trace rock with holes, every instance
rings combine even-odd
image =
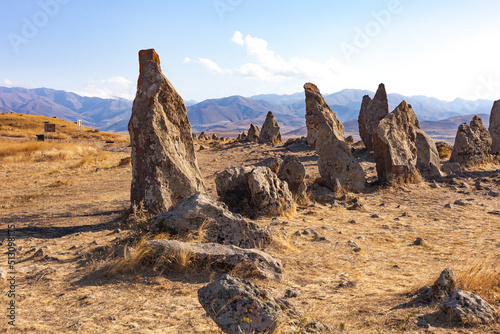
[[[231,211],[251,216],[264,215],[275,216],[291,210],[293,207],[293,198],[287,184],[279,179],[268,167],[243,166],[237,167],[229,168],[216,174],[215,182],[217,191],[221,201],[227,204]]]
[[[269,111],[265,121],[260,132],[259,139],[260,143],[282,143],[281,137],[280,128],[277,120],[271,111]]]
[[[314,146],[318,155],[318,167],[320,175],[326,186],[339,195],[350,191],[359,192],[363,190],[365,186],[365,177],[364,172],[359,164],[354,158],[349,147],[344,141],[344,127],[337,119],[335,114],[324,100],[319,90],[314,84],[306,83],[304,86],[306,98],[306,123],[308,131],[308,143]]]
[[[379,180],[383,183],[392,183],[398,180],[404,181],[412,179],[417,173],[417,146],[416,148],[417,129],[416,124],[418,121],[410,105],[403,101],[395,110],[382,119],[373,133],[373,148],[377,172]]]
[[[140,71],[136,94],[128,127],[132,149],[131,158],[132,164],[131,205],[142,205],[147,211],[165,211],[182,198],[188,197],[199,191],[205,191],[204,181],[199,169],[194,149],[191,129],[184,102],[172,85],[161,72],[159,57],[153,49],[139,51]]]
[[[280,281],[282,278],[282,266],[281,262],[270,255],[256,249],[245,249],[231,245],[223,245],[216,243],[190,243],[173,240],[150,240],[147,244],[162,252],[175,256],[181,252],[191,255],[196,263],[202,266],[208,266],[215,270],[221,270],[227,272],[231,271],[236,272],[240,275],[248,277],[253,277],[263,279],[271,279]]]
[[[262,247],[270,243],[270,235],[268,231],[264,230],[254,223],[246,220],[238,214],[233,214],[224,203],[215,201],[205,194],[198,193],[179,202],[167,212],[158,215],[150,220],[150,226],[152,230],[157,232],[162,231],[168,232],[174,234],[187,235],[200,232],[203,234],[206,240],[214,243],[234,245],[243,248],[253,248]]]
[[[494,322],[496,317],[496,312],[495,308],[479,296],[467,291],[459,290],[454,290],[451,294],[444,299],[439,305],[440,310],[448,316],[467,324],[486,324]]]
[[[495,101],[491,111],[489,123],[489,131],[492,141],[491,148],[492,154],[500,155],[500,100]]]
[[[387,96],[384,84],[380,84],[373,99],[372,99],[367,95],[363,97],[362,103],[358,119],[358,123],[360,136],[366,148],[370,151],[373,149],[372,140],[372,133],[377,127],[379,123],[389,112],[389,108]]]
[[[223,275],[218,279],[201,288],[198,292],[198,300],[207,313],[214,321],[220,329],[226,333],[273,333],[280,321],[297,313],[293,307],[287,300],[273,297],[270,292],[257,286],[250,282],[243,279],[232,277],[228,275]]]
[[[484,125],[480,117],[474,116],[470,123],[470,125],[466,123],[462,123],[459,127],[456,135],[454,147],[449,161],[452,162],[457,162],[464,166],[486,163],[490,157],[492,138]]]
[[[258,127],[253,124],[251,124],[247,135],[245,140],[249,142],[257,142],[259,141],[260,131]]]
[[[278,178],[283,181],[287,182],[289,189],[295,197],[297,199],[301,198],[304,199],[306,198],[306,194],[307,186],[305,182],[306,171],[304,165],[300,161],[298,157],[294,155],[289,155],[283,161],[277,174]]]

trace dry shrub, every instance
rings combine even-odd
[[[73,181],[70,179],[68,179],[64,181],[59,180],[52,183],[47,187],[57,187],[68,186],[73,184]]]
[[[500,260],[498,257],[494,258],[489,258],[482,260],[476,260],[471,262],[458,270],[457,269],[456,278],[457,288],[472,292],[484,298],[489,302],[496,305],[498,307],[500,304]]]
[[[77,163],[71,165],[70,168],[76,169],[81,168],[83,168],[89,166],[102,166],[102,163],[106,161],[110,158],[110,154],[109,152],[99,151],[92,151],[94,152],[90,152],[82,157]]]
[[[407,184],[418,184],[422,182],[423,180],[422,176],[418,170],[416,170],[413,174],[409,174],[399,175],[398,177],[394,178],[390,181],[390,185],[393,186],[403,186]]]
[[[436,142],[436,147],[438,151],[439,157],[441,159],[449,159],[453,150],[453,146],[443,141],[438,141],[440,142]]]
[[[272,235],[272,244],[278,249],[284,251],[288,251],[295,252],[298,250],[292,245],[291,234],[284,235],[280,233],[277,233]]]
[[[118,165],[116,166],[119,167],[126,167],[131,165],[131,157],[128,157],[121,159]]]

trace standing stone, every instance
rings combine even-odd
[[[418,128],[416,128],[416,142],[415,142],[417,150],[417,167],[420,172],[420,174],[426,178],[438,178],[442,176],[442,173],[440,169],[440,159],[438,151],[435,143],[433,139],[422,130],[418,122]]]
[[[300,161],[298,157],[294,155],[288,155],[285,159],[281,165],[277,174],[279,179],[283,181],[287,182],[289,190],[290,190],[297,200],[306,198],[306,192],[307,188],[305,180],[306,171],[304,165]]]
[[[253,124],[251,124],[246,137],[246,141],[251,142],[257,142],[259,141],[260,131],[258,127]]]
[[[491,136],[492,140],[492,146],[491,144],[492,154],[500,155],[500,100],[496,100],[494,104],[490,115],[489,128],[489,132]]]
[[[457,162],[465,166],[473,164],[481,164],[486,162],[490,158],[490,154],[492,143],[492,138],[484,125],[480,117],[474,116],[470,124],[464,123],[461,124],[458,129],[453,150],[449,162]]]
[[[366,94],[363,98],[358,120],[359,130],[360,136],[368,151],[373,150],[372,134],[380,122],[389,112],[389,108],[387,96],[384,84],[381,83],[378,88],[373,100]]]
[[[335,136],[341,140],[344,138],[344,126],[337,118],[335,114],[324,100],[316,85],[307,82],[304,86],[306,94],[306,117],[307,139],[307,144],[316,149],[316,143],[319,137],[323,136],[325,134],[325,130],[328,132],[333,132]]]
[[[348,145],[344,141],[344,127],[331,109],[324,100],[318,88],[313,83],[306,83],[304,86],[306,98],[306,121],[308,132],[308,143],[314,146],[318,155],[318,166],[320,175],[327,187],[334,191],[339,195],[348,191],[353,191],[358,192],[363,190],[365,186],[365,177],[364,172],[360,165],[355,160]]]
[[[162,73],[158,54],[152,49],[139,51],[140,73],[138,81],[137,92],[133,105],[131,118],[128,125],[132,149],[131,157],[133,176],[131,187],[131,199],[132,205],[143,205],[147,211],[165,211],[179,200],[205,190],[203,179],[198,167],[191,132],[191,126],[189,122],[184,102],[171,84]]]
[[[372,140],[377,172],[379,180],[383,183],[391,183],[397,180],[401,180],[409,181],[414,177],[417,172],[417,149],[416,144],[418,119],[409,105],[404,100],[394,111],[381,120],[374,132]]]
[[[262,143],[281,143],[281,137],[280,128],[277,120],[271,111],[269,111],[260,133],[259,140]]]
[[[211,138],[203,131],[202,131],[199,136],[198,139],[198,140],[203,141],[209,140]]]

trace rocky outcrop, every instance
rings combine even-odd
[[[496,312],[495,308],[479,296],[467,291],[459,290],[455,290],[448,296],[447,296],[439,306],[440,310],[446,314],[448,319],[450,317],[466,324],[486,324],[494,322],[496,317]]]
[[[257,142],[259,141],[260,131],[258,127],[253,124],[251,124],[247,135],[245,140],[249,142]]]
[[[307,144],[314,148],[316,147],[316,143],[319,137],[324,137],[326,128],[339,140],[343,140],[344,136],[344,126],[337,118],[335,114],[324,100],[317,86],[311,83],[306,83],[304,87],[306,95],[306,117],[307,139]]]
[[[132,149],[131,157],[132,165],[131,205],[142,205],[147,211],[165,211],[180,199],[190,196],[199,191],[205,191],[203,179],[198,167],[191,132],[191,126],[189,122],[184,102],[171,84],[161,72],[159,57],[153,49],[139,51],[140,71],[136,96],[133,104],[132,113],[128,126]]]
[[[269,111],[260,133],[259,140],[262,143],[282,143],[281,137],[280,128],[277,120],[271,111]]]
[[[190,243],[173,240],[151,240],[146,243],[155,249],[167,254],[174,256],[182,252],[186,252],[191,255],[199,266],[212,268],[214,270],[229,272],[234,271],[244,276],[253,277],[263,279],[271,279],[280,281],[282,278],[282,268],[281,261],[275,259],[267,253],[254,249],[244,249],[231,245],[223,245],[216,243]]]
[[[201,288],[198,292],[198,300],[207,313],[214,321],[220,329],[226,333],[273,333],[280,321],[283,321],[286,317],[295,315],[297,313],[291,304],[285,299],[275,298],[267,291],[246,280],[232,277],[228,275],[223,275],[218,279]]]
[[[213,200],[206,194],[198,193],[179,202],[167,212],[158,215],[150,220],[150,226],[152,230],[156,232],[163,231],[173,234],[187,235],[197,232],[201,230],[207,240],[214,243],[234,245],[243,248],[251,248],[262,247],[269,244],[271,238],[269,232],[262,229],[253,222],[248,222],[239,215],[232,214],[224,203],[218,202]]]
[[[243,131],[242,133],[237,136],[237,141],[246,141],[248,134],[248,132],[247,131]]]
[[[417,174],[417,146],[416,148],[417,129],[416,125],[418,121],[415,114],[409,105],[404,100],[396,109],[385,117],[379,124],[373,133],[373,148],[377,172],[379,180],[383,183],[391,183],[397,180],[410,180]]]
[[[202,141],[206,141],[210,139],[210,138],[203,130],[198,137],[198,140]]]
[[[306,98],[306,123],[308,131],[308,135],[307,139],[309,144],[314,146],[318,155],[318,166],[319,172],[326,186],[328,187],[339,195],[347,191],[353,191],[358,192],[363,190],[365,186],[365,179],[364,172],[360,165],[355,160],[348,145],[344,141],[344,127],[337,119],[335,114],[324,100],[319,90],[314,84],[306,83],[304,86]]]
[[[449,162],[457,162],[465,166],[484,163],[489,161],[492,143],[492,138],[484,125],[480,117],[474,116],[470,123],[470,125],[466,123],[462,123],[459,127],[456,135],[454,147]]]
[[[372,133],[377,127],[379,123],[389,112],[389,108],[387,96],[384,84],[380,84],[374,98],[372,99],[367,95],[363,97],[362,103],[358,119],[359,131],[360,136],[368,151],[373,150],[372,139]]]
[[[293,208],[293,199],[286,183],[282,181],[267,167],[244,166],[242,167],[233,167],[217,173],[215,180],[217,192],[221,201],[227,204],[232,211],[244,214],[249,216],[264,215],[276,216],[289,211]]]
[[[281,165],[277,174],[278,178],[283,181],[287,182],[289,189],[297,200],[306,198],[306,194],[307,186],[305,182],[306,171],[304,165],[300,161],[298,157],[294,155],[288,155],[284,160]]]
[[[491,111],[489,123],[489,132],[491,136],[492,140],[491,151],[492,149],[492,154],[500,155],[500,100],[495,101]]]

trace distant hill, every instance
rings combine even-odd
[[[295,94],[285,95],[268,94],[249,97],[235,96],[207,100],[197,103],[191,100],[186,101],[187,111],[194,132],[204,131],[215,132],[236,133],[248,129],[251,123],[262,126],[268,111],[273,111],[282,129],[282,133],[288,133],[297,130],[299,134],[305,123],[305,106],[304,93],[300,92]],[[125,99],[104,99],[93,97],[83,97],[74,93],[44,88],[33,89],[0,87],[0,112],[10,112],[54,116],[71,121],[82,120],[86,126],[98,128],[104,131],[127,132],[127,125],[130,117],[133,102]],[[413,96],[409,97],[397,94],[389,94],[388,98],[391,112],[403,99],[411,104],[421,122],[443,120],[473,114],[489,114],[494,101],[485,100],[471,101],[459,99],[449,102],[423,96]],[[336,93],[323,95],[325,100],[343,123],[357,119],[362,99],[365,94],[373,97],[374,93],[366,90],[346,89]],[[440,125],[455,127],[453,121],[439,123]]]
[[[44,88],[33,89],[0,87],[0,112],[10,112],[39,115],[52,117],[54,116],[74,122],[80,118],[86,126],[100,129],[104,131],[113,131],[118,132],[127,131],[126,126],[130,117],[132,105],[132,101],[124,99],[104,99],[93,97],[85,97],[69,92]]]

